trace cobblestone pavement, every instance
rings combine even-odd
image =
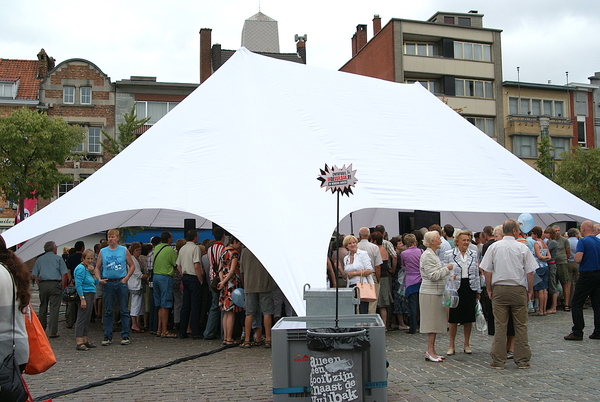
[[[583,342],[565,342],[562,337],[570,332],[571,323],[570,314],[560,311],[554,315],[529,318],[530,345],[533,353],[531,370],[517,370],[513,363],[508,363],[503,371],[489,369],[489,352],[492,336],[474,332],[471,343],[474,354],[468,355],[458,350],[455,356],[448,357],[444,363],[425,362],[426,335],[410,335],[403,331],[391,331],[386,334],[388,369],[388,401],[600,401],[600,382],[597,375],[600,355],[600,341],[586,338],[591,333],[592,309],[585,311],[587,327]],[[235,347],[167,367],[149,371],[137,376],[54,398],[58,402],[85,401],[199,401],[203,402],[224,401],[272,401],[271,349],[260,347],[245,349]],[[61,314],[60,338],[50,340],[58,360],[57,364],[47,372],[36,376],[25,376],[34,398],[128,374],[147,367],[162,365],[173,360],[221,348],[220,340],[161,339],[146,333],[132,334],[131,345],[119,346],[119,333],[114,334],[115,343],[107,347],[99,346],[86,352],[76,350],[73,330],[67,329]],[[90,339],[99,345],[102,339],[101,323],[91,323]],[[447,336],[440,336],[437,343],[438,353],[446,352],[448,344]],[[457,345],[462,345],[462,330],[459,326]]]

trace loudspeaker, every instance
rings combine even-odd
[[[430,211],[415,210],[414,213],[415,214],[414,221],[414,228],[419,229],[423,227],[430,228],[428,227],[434,224],[437,224],[441,226],[441,216],[440,212]]]
[[[577,226],[578,226],[576,221],[566,221],[566,231],[567,231],[572,228],[577,228]]]
[[[196,220],[194,219],[184,219],[184,237],[187,237],[187,234],[189,230],[197,229],[196,228]]]

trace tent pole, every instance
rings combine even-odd
[[[336,253],[336,268],[334,277],[336,278],[336,294],[335,301],[336,305],[335,310],[335,327],[338,328],[339,318],[338,320],[339,297],[339,282],[338,278],[339,268],[339,224],[340,220],[339,216],[340,210],[339,204],[340,198],[340,193],[341,192],[337,191],[337,207],[336,216],[337,220],[336,237],[335,245]]]

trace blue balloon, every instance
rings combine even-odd
[[[528,233],[534,226],[535,222],[534,221],[534,217],[529,213],[523,213],[518,217],[517,221],[518,221],[520,225],[520,229],[525,233]]]
[[[244,308],[245,300],[245,294],[244,289],[238,288],[236,288],[232,293],[232,299],[233,303],[239,307]]]

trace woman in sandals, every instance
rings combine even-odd
[[[75,287],[80,298],[77,314],[77,319],[75,325],[76,349],[80,351],[85,351],[96,347],[93,343],[89,342],[87,336],[90,322],[94,305],[96,286],[100,281],[95,275],[95,269],[93,265],[94,253],[92,250],[88,249],[82,253],[82,261],[74,270]]]
[[[232,299],[232,294],[234,290],[241,287],[239,264],[240,251],[242,250],[243,245],[236,237],[231,236],[229,244],[224,250],[220,257],[219,275],[220,281],[217,286],[220,291],[219,307],[223,312],[223,317],[222,321],[224,338],[223,345],[234,345],[238,344],[233,340],[233,330],[235,317],[235,313],[242,311],[242,308],[237,306]]]
[[[535,226],[531,231],[532,239],[535,241],[534,246],[534,255],[535,259],[538,264],[538,268],[536,270],[537,275],[540,277],[541,281],[537,284],[534,287],[535,296],[538,301],[538,312],[534,315],[542,316],[546,315],[546,310],[548,295],[548,277],[549,274],[548,261],[552,258],[547,246],[542,239],[543,232],[541,227]]]
[[[129,249],[135,268],[133,273],[128,281],[128,287],[131,298],[130,316],[131,318],[131,331],[138,333],[143,333],[144,331],[140,326],[140,316],[142,316],[144,311],[142,307],[143,299],[142,284],[142,280],[146,279],[146,275],[143,274],[141,266],[140,258],[142,250],[142,246],[140,242],[135,242],[130,245]]]

